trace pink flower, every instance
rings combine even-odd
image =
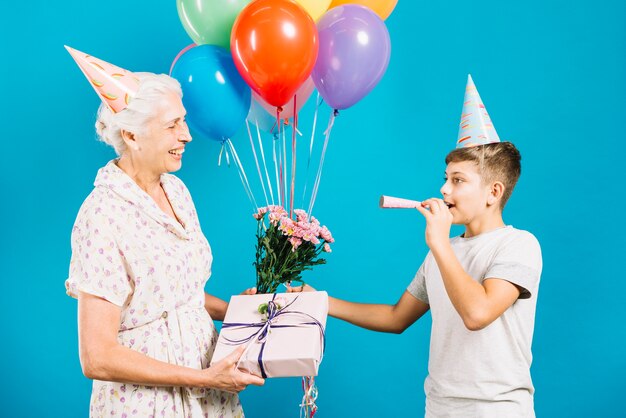
[[[285,209],[281,206],[277,205],[270,205],[266,208],[268,208],[271,214],[272,213],[279,215],[279,217],[285,216],[289,215],[288,214]]]
[[[267,213],[268,209],[267,207],[262,207],[258,209],[257,213],[253,215],[254,218],[258,220],[262,219],[266,213]]]
[[[317,236],[315,237],[319,236],[319,225],[315,225],[314,223],[304,222],[297,222],[298,226],[312,235]]]
[[[296,215],[296,218],[298,222],[307,222],[308,220],[308,215],[304,210],[300,209],[299,209],[294,210],[294,211]]]
[[[271,212],[269,216],[270,223],[273,225],[277,225],[279,222],[281,218],[281,217],[278,213],[274,212]]]
[[[283,217],[279,219],[280,224],[279,228],[283,233],[285,235],[290,236],[294,235],[298,236],[295,233],[295,224],[293,220],[287,217]]]
[[[289,241],[292,245],[292,252],[295,252],[300,245],[302,244],[302,240],[299,238],[295,237],[291,237],[290,239],[289,237]]]
[[[326,226],[322,226],[320,230],[320,236],[326,241],[330,243],[332,243],[334,242],[334,238],[333,238],[331,233]]]
[[[333,252],[332,251],[329,244],[327,243],[325,243],[323,247],[323,251],[329,253]]]

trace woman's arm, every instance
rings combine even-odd
[[[221,299],[211,295],[205,292],[205,308],[213,320],[223,321],[225,316],[226,311],[228,307],[228,303]]]
[[[228,303],[221,299],[211,295],[205,292],[205,308],[213,320],[223,321],[228,307]],[[256,294],[256,287],[252,287],[254,288],[249,288],[240,294],[242,295],[251,295]]]
[[[81,365],[85,376],[91,379],[122,382],[152,386],[175,386],[208,387],[233,392],[239,392],[249,384],[262,385],[264,380],[256,376],[239,371],[236,364],[243,351],[243,347],[209,368],[203,370],[199,370],[171,364],[154,359],[121,345],[116,341],[120,321],[121,309],[115,305],[99,297],[86,293],[80,292],[78,297],[79,349]]]

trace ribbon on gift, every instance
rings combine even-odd
[[[246,343],[256,339],[261,345],[257,361],[263,378],[267,378],[263,362],[263,353],[271,328],[290,328],[308,326],[318,326],[320,333],[320,337],[322,348],[322,357],[325,350],[325,334],[323,325],[314,317],[304,312],[287,310],[297,300],[299,296],[295,298],[285,306],[281,307],[275,302],[276,294],[273,294],[272,300],[267,303],[267,319],[263,321],[254,323],[222,323],[222,329],[229,328],[259,328],[246,338],[236,339],[223,338],[233,345],[238,345]],[[276,324],[277,320],[282,316],[287,317],[292,317],[295,315],[309,317],[311,321],[288,324]]]

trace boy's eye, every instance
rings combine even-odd
[[[453,181],[455,183],[462,183],[463,181],[462,179],[458,178],[454,178]]]

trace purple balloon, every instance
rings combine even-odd
[[[371,91],[381,79],[388,66],[391,48],[389,34],[385,25],[378,15],[365,6],[350,4],[333,8],[324,14],[317,24],[319,35],[319,54],[311,75],[316,87],[326,102],[334,109],[345,109],[355,104]]]

